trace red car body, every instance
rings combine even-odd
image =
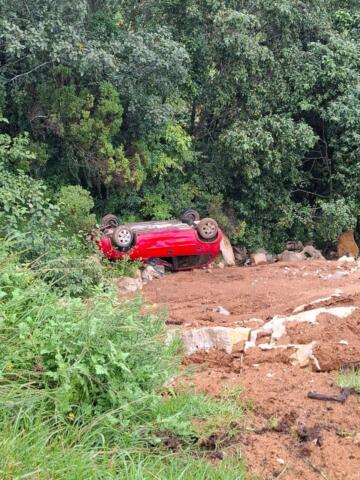
[[[156,263],[161,264],[172,270],[183,270],[207,266],[218,256],[220,249],[220,243],[222,239],[222,233],[220,228],[215,239],[210,241],[201,239],[198,233],[195,225],[189,225],[180,221],[175,221],[143,222],[125,225],[134,233],[134,242],[132,247],[126,251],[122,251],[113,243],[112,238],[113,228],[106,231],[98,241],[98,245],[103,254],[110,260],[116,260],[126,257],[132,260],[139,260],[147,263],[156,260]]]

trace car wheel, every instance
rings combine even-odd
[[[216,221],[210,218],[205,218],[198,223],[197,228],[199,235],[202,239],[208,240],[212,240],[216,238],[218,233],[218,226]]]
[[[121,225],[116,228],[113,233],[112,238],[113,242],[119,247],[124,249],[127,248],[131,247],[132,244],[134,239],[134,234],[128,227]]]
[[[200,220],[200,216],[198,212],[196,210],[189,208],[183,212],[180,218],[181,221],[190,225],[194,223],[195,221],[199,221]]]
[[[117,217],[115,215],[111,214],[106,214],[101,220],[100,224],[101,228],[107,227],[108,228],[115,228],[119,225],[119,221]]]

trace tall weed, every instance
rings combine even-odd
[[[21,267],[3,251],[0,257],[0,316],[1,320],[0,341],[0,406],[12,398],[12,408],[17,416],[20,407],[24,413],[38,408],[37,402],[47,405],[47,409],[57,415],[65,415],[72,421],[76,419],[84,420],[111,410],[115,413],[106,418],[114,424],[129,421],[143,409],[149,407],[155,386],[161,384],[170,374],[173,355],[172,347],[165,344],[162,337],[165,333],[164,321],[155,316],[141,313],[141,300],[119,303],[113,290],[105,290],[100,286],[94,290],[94,295],[85,302],[79,298],[61,297],[48,284],[37,278],[30,269]]]

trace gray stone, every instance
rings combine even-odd
[[[242,265],[244,265],[248,259],[249,257],[247,250],[245,247],[233,247],[234,254],[235,258],[237,264]]]
[[[141,278],[123,277],[121,277],[116,280],[117,288],[118,286],[118,291],[120,295],[124,295],[135,292],[142,289],[143,288],[143,284]]]
[[[278,258],[279,258],[279,261],[288,262],[298,262],[303,261],[307,258],[302,253],[291,251],[286,250],[280,254]]]
[[[151,266],[153,265],[146,265],[141,274],[142,279],[144,283],[148,283],[154,279],[158,279],[165,275],[165,267],[161,265]]]
[[[270,263],[274,263],[278,261],[278,257],[276,255],[268,254],[266,256],[267,263],[272,264]]]
[[[303,255],[306,257],[314,259],[322,260],[326,260],[325,259],[321,252],[317,249],[311,245],[308,245],[304,247],[301,253]]]
[[[251,254],[251,260],[253,264],[257,266],[259,265],[263,265],[267,264],[267,257],[266,253],[258,252],[259,253],[255,253]]]
[[[304,246],[302,242],[300,241],[288,241],[286,244],[286,250],[290,251],[301,252],[304,248]]]

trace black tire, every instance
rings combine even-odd
[[[108,228],[115,228],[119,226],[119,221],[117,217],[115,215],[111,214],[106,214],[101,220],[100,227],[103,228],[107,227]]]
[[[183,212],[180,218],[181,221],[190,225],[192,225],[195,221],[199,221],[200,219],[200,215],[196,210],[189,208]]]
[[[218,225],[216,221],[210,218],[205,218],[199,222],[196,228],[200,237],[205,240],[212,240],[216,238],[218,234]]]
[[[125,225],[119,225],[114,231],[112,237],[113,242],[119,247],[123,249],[127,249],[131,247],[133,243],[134,239],[134,233]]]

